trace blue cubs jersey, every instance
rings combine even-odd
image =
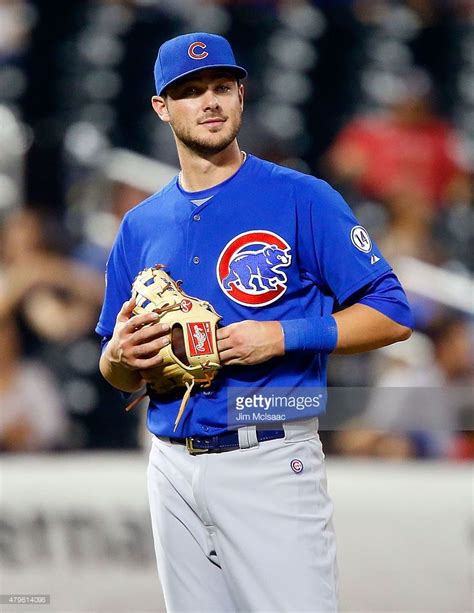
[[[249,155],[238,171],[223,183],[206,191],[189,193],[182,190],[177,179],[127,213],[123,220],[108,261],[105,299],[96,332],[105,337],[112,336],[117,313],[130,296],[132,283],[137,274],[146,267],[163,264],[172,277],[181,280],[185,293],[208,300],[223,318],[222,325],[249,319],[262,321],[300,319],[332,314],[336,300],[340,305],[360,289],[391,270],[367,232],[359,223],[341,196],[325,182]],[[151,433],[164,436],[214,435],[228,428],[228,391],[233,388],[320,388],[326,385],[327,354],[297,351],[258,365],[223,367],[208,390],[195,388],[176,432],[172,429],[181,402],[179,398],[165,396],[150,401],[147,423]],[[305,418],[325,412],[323,402],[300,417]]]

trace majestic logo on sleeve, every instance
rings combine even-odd
[[[204,49],[208,46],[207,45],[201,42],[198,41],[191,44],[188,49],[188,54],[190,58],[197,60],[201,60],[205,58],[209,55],[207,51],[196,52],[196,49]]]
[[[279,299],[285,292],[287,288],[287,275],[280,269],[291,265],[290,245],[279,236],[271,232],[263,230],[256,230],[240,234],[229,242],[222,251],[217,264],[217,276],[219,284],[224,293],[234,301],[245,306],[258,307],[270,304]]]

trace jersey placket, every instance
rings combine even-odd
[[[189,271],[195,274],[198,267],[205,263],[206,252],[206,234],[209,241],[209,232],[205,232],[206,228],[209,228],[209,211],[206,210],[212,198],[198,207],[194,205],[188,218],[186,244],[186,259]]]

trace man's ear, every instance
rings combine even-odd
[[[239,97],[241,109],[243,110],[244,106],[244,98],[245,92],[244,85],[240,83],[239,86]]]
[[[169,122],[169,116],[167,107],[166,102],[164,97],[155,95],[151,98],[151,102],[153,109],[160,119],[165,122]]]

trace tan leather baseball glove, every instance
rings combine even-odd
[[[163,265],[158,264],[139,273],[132,285],[132,295],[135,299],[136,305],[133,311],[136,315],[154,311],[160,315],[159,323],[169,323],[172,342],[160,350],[163,360],[161,365],[148,372],[150,376],[146,394],[129,405],[128,410],[134,406],[146,395],[152,396],[167,393],[176,388],[183,387],[185,391],[174,425],[175,430],[183,414],[193,388],[196,384],[202,387],[209,387],[221,366],[217,346],[216,331],[218,322],[222,319],[209,302],[187,295],[181,288],[180,283],[172,279],[164,269]]]

